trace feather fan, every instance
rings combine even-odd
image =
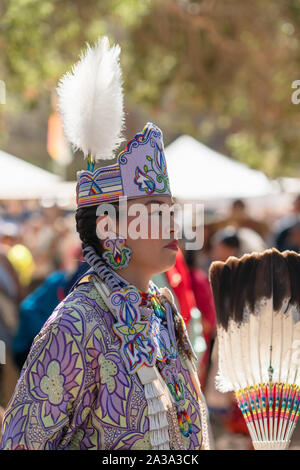
[[[67,138],[75,150],[81,149],[86,159],[90,154],[97,161],[103,159],[109,159],[114,158],[114,152],[123,140],[121,135],[124,121],[122,84],[122,74],[119,62],[120,48],[117,44],[110,48],[108,39],[104,37],[99,39],[92,48],[88,43],[86,51],[81,53],[80,59],[73,67],[71,72],[67,72],[61,79],[57,88],[58,96],[58,108],[62,117],[64,129]]]
[[[210,268],[210,278],[217,315],[218,352],[219,360],[216,382],[217,389],[222,392],[234,391],[249,430],[255,449],[284,449],[288,447],[300,413],[300,291],[299,287],[300,273],[300,255],[291,251],[281,253],[275,249],[270,249],[263,252],[245,255],[240,259],[231,256],[225,263],[215,261]]]

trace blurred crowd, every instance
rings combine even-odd
[[[36,201],[0,201],[0,338],[5,344],[5,366],[0,364],[0,424],[2,411],[7,405],[34,338],[56,306],[68,293],[77,278],[85,272],[88,268],[81,256],[81,245],[76,230],[73,210],[66,210],[56,206],[43,207]],[[293,199],[289,210],[280,217],[256,218],[250,213],[246,201],[236,200],[231,203],[226,214],[221,215],[216,212],[205,212],[204,223],[204,245],[200,251],[185,251],[183,246],[175,267],[165,274],[164,278],[153,280],[159,285],[166,284],[173,290],[199,354],[199,375],[209,408],[212,425],[215,426],[217,440],[220,426],[230,434],[237,433],[244,437],[243,445],[251,447],[247,431],[241,415],[235,404],[232,394],[220,394],[215,390],[214,381],[217,370],[216,320],[212,295],[208,279],[208,270],[213,260],[225,261],[230,256],[241,256],[246,253],[262,251],[267,248],[275,246],[281,251],[288,249],[300,251],[300,194]],[[222,448],[222,442],[216,441],[216,447]],[[199,337],[204,343],[204,348],[199,342]],[[189,297],[183,293],[190,292]]]

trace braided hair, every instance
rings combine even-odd
[[[104,250],[101,241],[97,234],[96,227],[97,211],[98,205],[93,206],[85,207],[78,208],[75,215],[76,223],[76,229],[79,235],[80,239],[82,243],[82,250],[88,246],[92,246],[100,258]],[[119,203],[114,203],[113,206],[115,207],[117,216],[118,216]]]

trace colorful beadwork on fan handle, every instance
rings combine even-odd
[[[267,398],[266,386],[264,383],[260,383],[260,395],[262,406],[262,412],[263,418],[267,418],[266,400]]]
[[[244,399],[241,391],[237,391],[236,394],[236,395],[238,406],[240,409],[247,424],[249,420],[249,418],[250,412],[247,413],[247,409],[246,408]]]
[[[255,406],[255,392],[253,391],[253,387],[247,387],[248,393],[250,397],[250,403],[251,409],[253,416],[254,420],[256,420],[258,419],[257,412]]]
[[[287,401],[285,416],[285,419],[288,419],[291,407],[291,405],[293,401],[294,395],[295,395],[294,384],[293,384],[289,386],[289,391]]]
[[[278,418],[279,413],[279,409],[280,397],[282,387],[282,383],[276,383],[275,388],[275,414],[274,412],[275,418]]]
[[[246,387],[235,392],[238,405],[242,413],[246,423],[251,433],[252,422],[256,426],[255,422],[267,419],[271,419],[269,427],[263,429],[262,424],[255,430],[260,434],[260,430],[264,434],[258,438],[263,438],[265,431],[268,436],[268,429],[269,429],[271,441],[273,438],[273,419],[275,416],[275,424],[279,420],[277,433],[283,439],[285,435],[291,435],[293,427],[295,427],[300,414],[300,387],[295,384],[281,383],[275,383],[270,382]],[[267,400],[268,402],[268,415],[267,412]],[[275,414],[273,407],[275,402]],[[248,409],[250,404],[251,411]],[[287,429],[287,423],[290,423]]]
[[[269,414],[270,418],[273,418],[273,402],[274,404],[273,396],[274,386],[269,383],[267,387],[266,387],[268,399],[269,410]]]
[[[258,419],[261,419],[262,416],[262,412],[260,404],[260,390],[258,386],[256,385],[253,386],[254,391],[253,393],[255,397],[255,401],[257,413]]]
[[[181,411],[177,411],[177,415],[179,427],[181,432],[185,437],[189,437],[192,433],[193,431],[193,427],[190,416],[189,415],[186,410],[179,410]],[[186,431],[184,427],[184,422],[183,424],[182,416],[183,416],[188,426],[188,430]]]
[[[300,397],[299,388],[297,385],[295,388],[295,394],[293,408],[291,414],[292,419],[295,420],[293,419],[297,420],[297,410],[299,416],[299,412],[298,407],[300,403]]]
[[[248,397],[247,399],[247,394],[249,398],[249,392],[248,388],[240,390],[240,394],[244,409],[244,410],[246,417],[246,423],[250,423],[253,422],[253,416],[255,415],[251,414],[251,412],[249,406],[249,399]],[[252,405],[250,400],[250,405],[252,410]],[[253,405],[254,407],[254,402]]]
[[[284,391],[281,404],[280,417],[280,418],[284,418],[285,414],[287,401],[288,391],[288,384],[284,384],[284,388],[283,386]]]
[[[300,413],[300,389],[298,386],[297,389],[297,395],[298,393],[297,400],[297,409],[295,419],[295,425],[298,420]]]

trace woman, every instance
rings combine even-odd
[[[176,230],[172,215],[168,226],[160,224],[161,212],[156,206],[161,203],[170,208],[172,203],[166,170],[161,130],[149,122],[142,132],[129,142],[125,150],[119,154],[117,163],[94,171],[94,162],[89,158],[88,170],[78,173],[76,221],[85,259],[92,267],[55,310],[35,340],[4,418],[2,447],[6,449],[18,448],[37,449],[209,449],[205,406],[193,363],[193,354],[182,319],[177,311],[169,291],[159,291],[151,281],[152,276],[174,265],[177,251]],[[101,89],[101,106],[97,107],[97,113],[107,108],[112,114],[120,72],[115,48],[109,49],[107,40],[103,39],[81,59],[88,70],[87,62],[100,64],[96,80],[105,72],[111,77]],[[138,201],[143,214],[139,221],[143,229],[158,229],[156,238],[136,239],[134,206]],[[128,199],[125,225],[121,219],[121,208],[116,202],[119,198]],[[79,115],[71,106],[70,115],[68,105],[64,106],[64,120],[77,119]],[[89,126],[89,152],[93,155],[101,154],[98,143],[94,149]],[[69,90],[70,81],[66,81],[60,91],[61,103]],[[93,108],[97,97],[97,88],[92,103],[88,102],[84,109]],[[105,94],[109,95],[109,107],[104,107]],[[116,207],[118,212],[116,225],[112,212]],[[69,80],[80,80],[76,75],[77,67]],[[107,136],[103,134],[100,145],[103,149]],[[96,115],[91,122],[105,122]],[[108,139],[118,134],[111,129]],[[85,147],[82,136],[80,147],[84,152]],[[115,76],[114,94],[111,89]]]

